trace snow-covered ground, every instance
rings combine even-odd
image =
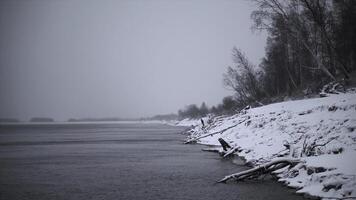
[[[177,126],[196,126],[201,125],[201,123],[200,119],[191,119],[187,118],[185,119],[184,119],[176,123]]]
[[[327,97],[284,102],[272,104],[243,111],[233,116],[227,117],[217,117],[202,130],[199,120],[193,125],[198,125],[190,133],[189,139],[217,132],[232,126],[236,126],[221,133],[206,137],[198,140],[200,144],[219,145],[218,138],[223,138],[233,146],[238,147],[243,151],[235,153],[245,158],[247,162],[257,165],[270,161],[277,157],[286,155],[289,151],[283,144],[290,144],[293,150],[293,156],[301,159],[301,163],[292,168],[286,168],[276,171],[279,180],[292,187],[297,188],[297,192],[314,196],[325,197],[325,199],[335,198],[356,197],[356,95],[354,91],[345,94],[331,95]],[[181,125],[189,121],[181,121]]]

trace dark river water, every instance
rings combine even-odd
[[[54,125],[0,125],[0,200],[38,200],[51,199],[74,200],[130,199],[135,200],[155,200],[159,199],[176,200],[190,199],[195,200],[234,200],[253,200],[304,199],[300,196],[295,195],[293,191],[272,180],[252,181],[224,184],[216,184],[215,181],[228,174],[246,169],[241,160],[224,160],[215,153],[200,151],[205,147],[198,145],[185,145],[181,143],[185,136],[179,134],[184,128],[153,124],[74,124]]]

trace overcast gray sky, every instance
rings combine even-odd
[[[258,64],[264,53],[266,34],[252,33],[250,15],[254,7],[250,1],[241,0],[97,0],[0,0],[0,117],[14,117],[26,120],[35,116],[46,116],[62,120],[72,117],[104,117],[108,116],[127,117],[136,117],[175,112],[186,105],[193,103],[199,104],[204,100],[209,106],[219,103],[223,97],[232,93],[223,87],[222,76],[227,66],[231,64],[231,49],[235,46],[243,50],[254,63]]]

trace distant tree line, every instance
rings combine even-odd
[[[215,106],[213,106],[209,108],[204,101],[199,107],[195,104],[187,105],[184,109],[180,109],[178,112],[178,118],[181,119],[187,118],[196,119],[204,117],[208,115],[209,114],[220,115],[227,114],[231,114],[235,112],[238,108],[236,102],[232,96],[228,96],[223,98],[222,103],[219,104]]]
[[[206,116],[209,112],[209,110],[205,103],[204,101],[199,108],[196,104],[192,104],[187,106],[183,109],[180,109],[178,112],[179,119],[180,118],[198,118]]]

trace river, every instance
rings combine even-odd
[[[156,200],[160,199],[175,200],[191,199],[196,200],[256,200],[260,199],[269,200],[287,199],[296,200],[303,199],[291,190],[273,180],[247,181],[238,183],[216,184],[215,181],[227,175],[247,168],[239,158],[225,160],[215,153],[200,151],[204,147],[200,145],[185,145],[181,143],[185,136],[178,134],[185,128],[154,124],[116,123],[78,124],[23,125],[0,125],[0,200],[44,200],[50,199],[73,200],[105,199],[112,200]]]

